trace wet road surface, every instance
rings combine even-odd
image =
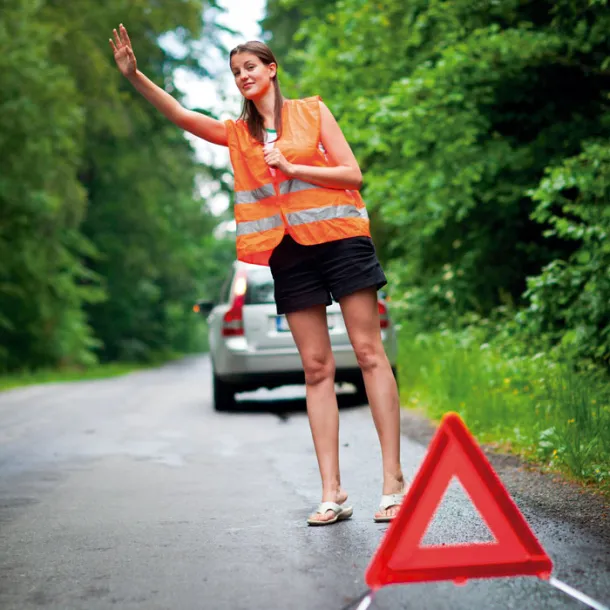
[[[212,408],[209,360],[204,355],[115,379],[29,387],[0,393],[0,606],[3,610],[120,608],[125,610],[208,609],[221,610],[340,609],[364,590],[364,572],[387,527],[372,521],[380,496],[380,454],[368,406],[345,406],[341,413],[341,457],[343,482],[355,511],[353,519],[326,528],[308,528],[305,520],[319,499],[319,478],[300,388],[255,393],[238,413],[215,413]],[[461,588],[447,583],[390,587],[378,592],[372,610],[408,609],[577,608],[584,607],[534,577],[471,582]],[[556,566],[554,575],[607,604],[610,597],[610,551],[597,536],[559,520],[549,520],[515,499]],[[423,542],[444,543],[491,539],[458,485],[452,486]],[[413,477],[425,453],[425,446],[403,438],[403,465],[406,476]]]

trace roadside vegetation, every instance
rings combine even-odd
[[[500,450],[518,454],[552,471],[561,471],[610,493],[610,386],[605,371],[596,368],[578,369],[570,359],[551,358],[544,351],[530,354],[512,352],[498,341],[487,343],[488,333],[475,328],[419,334],[408,328],[402,328],[400,336],[400,365],[399,376],[402,392],[402,403],[409,408],[420,409],[437,421],[448,411],[459,411],[479,441],[490,444]]]
[[[205,53],[214,53],[219,45],[210,1],[188,0],[178,3],[75,0],[57,3],[34,0],[7,0],[2,6],[0,26],[0,376],[9,376],[1,384],[33,378],[23,371],[56,371],[60,380],[69,369],[87,375],[113,370],[99,364],[122,363],[154,363],[168,354],[201,351],[201,318],[191,311],[196,298],[215,297],[235,249],[232,240],[216,240],[212,232],[220,220],[213,216],[200,186],[210,194],[228,189],[225,168],[217,169],[198,161],[192,144],[136,92],[118,72],[107,40],[120,21],[127,24],[137,47],[138,67],[180,99],[172,79],[180,66],[204,78],[208,74],[198,61],[205,58],[198,41],[205,39]],[[180,60],[166,49],[170,47],[181,51]],[[167,33],[176,32],[171,46]]]
[[[46,369],[41,369],[29,372],[25,371],[3,375],[0,379],[0,391],[32,385],[78,381],[107,378],[120,376],[156,365],[152,362],[147,364],[137,363],[113,363],[92,365],[87,367],[75,367]],[[167,354],[159,358],[159,362],[164,362],[172,358]]]

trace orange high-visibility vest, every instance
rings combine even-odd
[[[286,176],[277,168],[273,175],[264,159],[263,145],[251,136],[245,121],[225,121],[227,127],[229,151],[234,174],[237,259],[242,261],[267,266],[272,252],[287,232],[301,245],[313,245],[355,236],[370,236],[369,221],[364,202],[357,190],[327,188]],[[326,167],[331,166],[320,144],[320,96],[298,100],[287,100],[282,109],[282,136],[274,143],[290,163]]]

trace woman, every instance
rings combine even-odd
[[[235,48],[230,55],[230,64],[237,86],[245,101],[241,119],[222,122],[187,109],[138,70],[128,33],[122,23],[110,43],[119,70],[148,101],[179,127],[210,142],[229,147],[235,178],[235,212],[237,224],[237,253],[239,260],[270,266],[273,275],[278,314],[285,314],[300,354],[305,373],[307,410],[322,481],[322,502],[308,520],[309,525],[326,525],[351,517],[353,509],[347,505],[348,495],[341,485],[339,466],[339,416],[334,384],[334,362],[326,320],[326,308],[332,297],[340,304],[346,327],[362,373],[381,447],[383,467],[382,500],[375,521],[390,521],[397,513],[406,489],[400,463],[399,399],[396,382],[382,344],[376,291],[387,282],[377,258],[371,239],[366,209],[358,191],[363,180],[357,161],[331,112],[319,98],[284,100],[277,80],[277,63],[270,49],[261,42],[249,42]]]

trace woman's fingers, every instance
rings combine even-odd
[[[267,164],[277,164],[281,162],[282,158],[280,151],[274,149],[264,152],[264,157]]]
[[[129,47],[131,47],[131,42],[127,31],[124,25],[120,23],[120,29],[121,37],[125,44]]]
[[[115,44],[118,49],[122,48],[123,45],[120,37],[119,34],[116,29],[113,29],[113,35]]]
[[[114,54],[115,53],[116,55],[117,49],[112,39],[109,39],[109,43]]]

